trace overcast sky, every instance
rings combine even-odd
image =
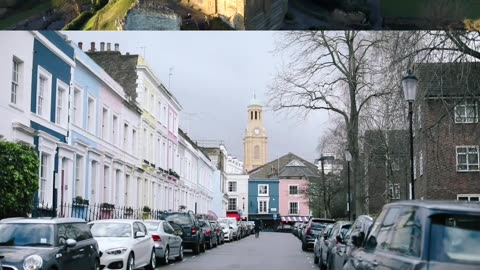
[[[186,131],[193,140],[223,140],[229,153],[243,160],[243,138],[247,122],[247,106],[255,91],[257,98],[264,102],[267,101],[266,92],[282,62],[288,60],[272,53],[275,47],[274,41],[282,37],[278,32],[190,32],[179,31],[171,32],[154,32],[150,31],[140,32],[74,32],[63,32],[76,43],[80,41],[84,43],[84,49],[89,48],[92,41],[96,41],[99,49],[99,42],[119,43],[121,53],[143,54],[161,81],[168,87],[169,81],[169,69],[173,67],[170,90],[176,96],[183,108],[180,127]],[[306,119],[273,111],[266,111],[264,121],[268,137],[268,161],[291,152],[311,161],[318,157],[317,148],[318,140],[328,125],[328,113],[318,112],[309,115]]]

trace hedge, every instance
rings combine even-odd
[[[39,190],[39,160],[35,151],[32,147],[21,144],[5,141],[1,141],[0,144],[0,206],[0,218],[20,216],[25,216],[32,212],[34,204],[35,193]]]

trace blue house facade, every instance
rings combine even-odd
[[[68,99],[74,66],[74,50],[60,34],[53,32],[34,32],[34,50],[32,70],[31,101],[31,108],[32,115],[30,125],[35,132],[34,144],[40,158],[39,183],[39,188],[36,198],[39,207],[48,210],[54,210],[60,202],[57,198],[62,198],[65,190],[60,188],[72,170],[73,154],[71,147],[67,144],[69,115],[68,110]]]
[[[261,220],[266,228],[274,228],[276,224],[278,224],[280,219],[279,214],[279,179],[258,179],[250,178],[248,185],[248,209],[249,213],[248,216],[249,220]]]

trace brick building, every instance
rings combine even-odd
[[[480,63],[438,63],[434,64],[421,64],[416,67],[416,74],[419,80],[418,92],[419,98],[415,105],[416,110],[414,123],[415,181],[415,196],[419,199],[439,199],[479,201],[480,195],[479,148],[480,140],[479,109],[478,109],[480,94]]]

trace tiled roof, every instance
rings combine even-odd
[[[475,96],[480,96],[480,62],[470,62],[468,63],[435,63],[417,64],[415,72],[419,80],[418,87],[419,95],[423,95],[427,97],[452,97]]]
[[[268,163],[249,172],[250,178],[257,179],[263,179],[283,177],[317,176],[319,176],[319,174],[317,166],[311,163],[292,153],[289,153],[285,155]],[[291,165],[298,165],[296,166],[286,166],[290,164]],[[297,166],[302,164],[305,166]]]

